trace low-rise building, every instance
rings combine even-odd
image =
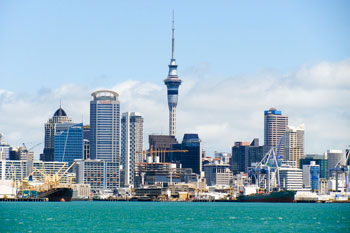
[[[15,160],[0,160],[0,180],[22,180],[30,175],[33,181],[44,181],[46,175],[53,175],[57,173],[60,178],[61,176],[60,182],[65,183],[67,182],[67,173],[64,173],[68,167],[68,162],[51,162],[37,161]]]
[[[280,180],[280,185],[282,189],[289,190],[301,190],[303,187],[303,177],[302,170],[298,168],[290,166],[284,165],[282,165],[279,170]]]
[[[302,169],[303,167],[303,165],[309,165],[311,161],[315,161],[316,165],[319,165],[320,167],[320,178],[323,178],[328,179],[328,161],[325,157],[324,155],[306,155],[306,157],[301,159],[300,160],[300,167],[298,168]]]
[[[0,134],[0,160],[9,160],[10,158],[10,148],[9,144],[7,144],[4,140],[3,142],[3,137],[1,133]]]
[[[311,161],[309,165],[303,165],[303,184],[304,188],[310,188],[312,192],[320,190],[319,189],[319,183],[320,167],[318,164],[317,166],[315,161]]]
[[[87,199],[91,198],[91,188],[89,184],[74,184],[72,185],[73,193],[73,199]]]
[[[230,169],[230,165],[226,164],[206,164],[205,166],[204,164],[204,169],[206,181],[208,186],[221,185],[230,185],[232,181],[233,175],[233,174]]]
[[[115,190],[120,187],[119,167],[119,163],[115,162],[110,162],[102,160],[76,160],[75,159],[76,163],[74,167],[74,170],[76,174],[76,182],[79,184],[89,184],[93,192],[96,192],[107,189],[111,190]]]
[[[154,162],[150,163],[136,163],[136,175],[135,179],[136,183],[136,187],[141,187],[145,185],[159,185],[162,187],[167,187],[172,184],[185,182],[186,183],[197,182],[199,175],[193,172],[191,168],[185,168],[179,167],[174,163],[167,163]]]

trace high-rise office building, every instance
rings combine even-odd
[[[126,112],[122,114],[121,125],[121,164],[123,167],[124,182],[123,182],[125,186],[134,186],[135,170],[135,163],[139,163],[143,162],[143,158],[142,154],[143,148],[143,120],[142,116],[138,113],[132,112]]]
[[[174,20],[173,18],[172,37],[172,57],[170,61],[169,68],[169,72],[167,77],[164,81],[164,82],[167,87],[168,106],[169,108],[169,135],[172,136],[176,137],[176,110],[178,99],[178,91],[179,87],[181,84],[182,80],[178,78],[177,71],[177,66],[174,55],[175,50],[174,25]]]
[[[56,124],[61,123],[69,123],[73,121],[67,116],[67,115],[65,111],[61,107],[54,113],[53,117],[48,120],[48,121],[45,125],[45,141],[43,154],[42,154],[40,159],[43,161],[54,161],[54,137],[56,133]]]
[[[262,159],[264,154],[263,153],[263,146],[259,146],[259,140],[260,139],[256,138],[250,143],[251,142],[235,142],[235,144],[232,148],[232,156],[230,160],[231,168],[231,169],[235,175],[241,172],[248,172],[248,168],[252,166],[253,163],[260,162]]]
[[[119,94],[113,91],[105,90],[100,90],[92,93],[92,99],[90,102],[90,128],[91,132],[90,139],[90,155],[91,159],[101,159],[106,161],[115,162],[120,162],[120,103],[118,99]]]
[[[175,137],[176,136],[160,135],[149,135],[149,145],[150,151],[152,148],[153,154],[155,157],[160,158],[160,162],[170,162],[172,161],[170,157],[172,153],[168,152],[164,152],[170,150],[171,150],[173,144],[178,144],[178,142]]]
[[[248,165],[249,159],[249,148],[251,144],[250,142],[235,142],[233,147],[232,148],[232,156],[230,161],[231,167],[231,169],[235,175],[241,172],[247,172],[247,168],[250,166]]]
[[[284,141],[284,158],[287,160],[297,161],[296,162],[298,168],[300,165],[300,160],[304,155],[304,125],[300,125],[299,127],[295,127],[289,126],[288,127],[287,131],[285,132]]]
[[[63,162],[67,162],[71,165],[75,159],[83,159],[83,123],[60,123],[56,125],[56,133],[54,139],[54,161]]]
[[[271,147],[275,147],[280,146],[278,152],[277,150],[278,155],[283,155],[284,153],[284,147],[283,140],[280,138],[283,137],[285,132],[286,132],[288,123],[288,116],[282,115],[282,112],[274,108],[270,108],[269,110],[264,111],[264,143],[265,149],[264,153],[266,153]]]
[[[170,162],[181,164],[182,168],[191,168],[193,172],[199,175],[200,175],[203,169],[202,168],[202,146],[201,141],[198,135],[199,134],[184,134],[183,140],[181,144],[173,144],[172,146],[172,150],[184,150],[187,152],[171,152],[170,155]]]

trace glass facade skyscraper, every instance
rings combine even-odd
[[[241,172],[248,172],[248,168],[252,166],[252,163],[260,162],[262,160],[263,156],[263,146],[259,146],[259,139],[255,138],[251,143],[249,142],[235,142],[234,146],[232,148],[232,156],[230,160],[231,168],[231,169],[235,175]]]
[[[43,154],[41,155],[40,159],[44,161],[54,161],[54,139],[56,132],[56,124],[61,123],[71,123],[72,121],[67,115],[65,111],[61,107],[54,113],[53,117],[48,120],[48,121],[45,125],[45,141]]]
[[[180,163],[182,166],[182,168],[192,168],[193,173],[200,174],[201,174],[202,168],[202,146],[201,141],[198,135],[199,134],[184,134],[183,140],[181,144],[173,144],[172,146],[172,150],[187,150],[187,152],[171,152],[171,161],[175,163]]]
[[[90,159],[100,159],[111,162],[120,162],[120,103],[118,99],[119,94],[113,91],[105,90],[101,90],[92,93],[92,99],[90,102]]]
[[[54,137],[54,161],[63,162],[67,162],[71,165],[75,159],[83,159],[83,123],[60,123],[56,125],[56,133]]]

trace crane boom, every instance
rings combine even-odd
[[[73,167],[75,165],[76,161],[74,161],[63,173],[58,179],[58,181]]]

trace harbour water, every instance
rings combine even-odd
[[[6,202],[0,203],[0,232],[344,232],[350,232],[350,204],[280,203],[222,203],[160,202],[77,202],[68,203],[50,202]]]

